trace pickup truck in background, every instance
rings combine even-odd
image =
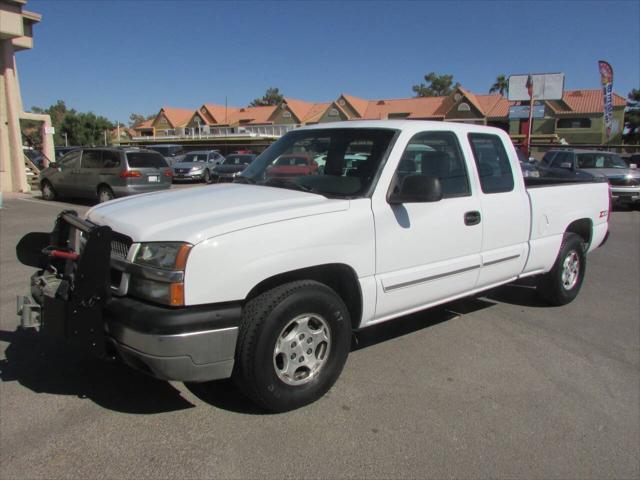
[[[585,276],[586,254],[603,244],[608,236],[609,184],[595,179],[583,182],[521,177],[516,152],[508,135],[499,129],[456,123],[392,120],[347,122],[303,127],[288,133],[262,153],[233,183],[119,199],[92,208],[83,220],[69,211],[59,215],[53,233],[28,233],[16,249],[21,262],[38,268],[31,281],[31,293],[19,299],[23,326],[39,326],[43,334],[63,337],[106,357],[117,356],[134,368],[163,379],[200,382],[229,377],[253,400],[269,411],[291,410],[319,399],[335,383],[347,359],[353,331],[528,277],[536,277],[539,295],[550,305],[566,305],[577,296]],[[274,179],[267,172],[285,158],[324,156],[324,168],[316,174]],[[347,174],[345,160],[356,154],[366,158]]]
[[[618,154],[595,150],[563,149],[561,150],[551,150],[546,153],[539,168],[543,176],[554,177],[560,179],[588,179],[592,177],[605,177],[610,184],[612,201],[614,205],[640,205],[640,171],[635,164],[627,164]]]

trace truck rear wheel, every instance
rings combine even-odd
[[[555,306],[559,306],[567,304],[574,300],[578,294],[585,276],[586,266],[585,244],[583,240],[579,235],[572,233],[566,233],[563,239],[559,253],[555,263],[551,271],[541,277],[538,283],[538,292],[541,298],[548,303]]]
[[[342,370],[350,349],[351,325],[348,310],[341,298],[331,289],[325,285],[314,281],[295,281],[274,288],[249,301],[243,310],[243,319],[236,349],[236,357],[233,378],[240,389],[255,402],[269,411],[280,412],[296,409],[320,398],[332,387]]]

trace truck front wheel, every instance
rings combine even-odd
[[[342,370],[350,349],[351,325],[348,310],[341,298],[330,288],[318,282],[306,280],[287,283],[265,292],[248,302],[243,311],[243,319],[238,339],[233,377],[237,385],[249,398],[269,411],[280,412],[295,409],[319,399],[332,387]]]
[[[541,277],[538,283],[538,292],[541,298],[548,303],[555,306],[559,306],[567,304],[574,300],[578,294],[585,276],[586,266],[585,244],[583,240],[579,235],[572,233],[567,233],[564,237],[557,259],[551,271]]]

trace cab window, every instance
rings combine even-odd
[[[457,138],[453,132],[424,132],[415,135],[409,142],[403,153],[396,172],[396,179],[398,186],[406,176],[415,174],[436,177],[440,180],[443,198],[447,198],[467,196],[471,194],[467,170],[465,165]]]

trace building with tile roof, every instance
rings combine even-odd
[[[397,119],[436,120],[482,124],[498,127],[508,131],[516,143],[523,140],[528,127],[528,119],[510,118],[510,108],[521,106],[521,102],[511,102],[501,94],[475,94],[458,85],[450,95],[438,97],[419,97],[388,99],[366,99],[343,93],[335,101],[317,103],[285,97],[278,105],[253,107],[235,107],[206,103],[196,110],[163,107],[154,119],[134,127],[140,136],[149,135],[156,136],[205,134],[219,132],[224,129],[225,135],[250,131],[256,133],[271,132],[276,136],[298,125],[366,119]],[[544,101],[544,117],[533,119],[532,138],[534,142],[553,143],[562,139],[571,144],[603,144],[603,97],[600,89],[566,90],[562,100]],[[626,99],[614,93],[614,136],[610,143],[620,143]],[[256,127],[274,127],[269,130]]]

